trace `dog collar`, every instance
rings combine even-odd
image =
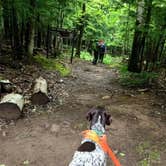
[[[100,137],[103,135],[105,134],[101,131],[95,130],[96,129],[92,130]]]

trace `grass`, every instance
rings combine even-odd
[[[66,66],[59,61],[59,60],[51,58],[50,60],[50,58],[46,58],[45,56],[40,55],[36,55],[34,58],[36,62],[40,64],[44,69],[53,71],[54,70],[58,71],[61,75],[62,76],[68,76],[71,72],[69,68],[65,67]]]
[[[136,148],[137,153],[141,156],[142,160],[139,161],[138,165],[141,166],[149,166],[153,164],[157,164],[156,165],[160,163],[160,154],[156,149],[152,149],[150,143],[145,141],[146,142],[141,142]]]

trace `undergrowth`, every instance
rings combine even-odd
[[[148,72],[144,71],[140,73],[133,73],[128,71],[127,69],[127,65],[122,65],[120,68],[120,77],[119,81],[121,85],[131,88],[137,88],[135,87],[145,88],[151,86],[154,80],[158,78],[158,74],[154,72]]]
[[[114,57],[108,54],[107,53],[104,57],[103,63],[109,65],[111,67],[119,67],[120,63],[122,60],[123,59],[122,56],[114,56]],[[82,59],[89,61],[93,61],[93,55],[92,55],[89,53],[85,51],[82,51],[80,57]]]
[[[88,61],[92,61],[93,60],[93,56],[89,53],[85,51],[82,51],[80,57],[80,58],[85,60]]]
[[[49,70],[54,70],[58,71],[61,75],[62,76],[68,76],[71,72],[69,68],[65,67],[66,66],[59,61],[59,60],[51,58],[50,60],[50,58],[46,58],[45,56],[40,55],[36,55],[34,58],[36,62],[40,64],[44,69]]]

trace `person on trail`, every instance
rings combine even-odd
[[[99,43],[99,62],[102,63],[103,63],[104,56],[106,49],[106,48],[105,44],[103,40],[100,40]]]
[[[92,62],[95,66],[96,65],[99,57],[99,42],[95,42],[95,44],[94,42],[92,46],[93,48],[94,57]]]
[[[92,63],[95,65],[97,64],[97,62],[103,63],[103,60],[106,48],[103,40],[99,40],[98,42],[93,44],[94,58]]]

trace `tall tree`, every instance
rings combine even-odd
[[[80,53],[81,49],[82,39],[84,31],[85,23],[85,19],[86,5],[87,4],[83,3],[82,8],[82,13],[78,27],[78,30],[79,34],[77,40],[77,45],[76,56],[79,57],[80,57]]]
[[[26,24],[26,28],[25,43],[25,49],[29,60],[30,59],[31,59],[33,54],[34,44],[35,27],[35,14],[36,0],[30,0],[29,5],[29,9],[30,13],[27,20]]]
[[[140,0],[139,2],[138,0],[137,14],[135,28],[135,30],[133,42],[131,55],[129,60],[128,69],[129,71],[134,72],[141,72],[142,68],[143,57],[144,53],[145,43],[146,37],[149,29],[149,25],[150,21],[151,13],[152,0]]]

